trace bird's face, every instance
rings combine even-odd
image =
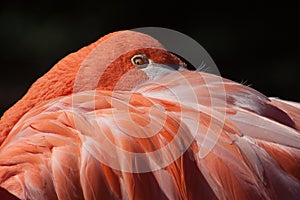
[[[88,55],[82,65],[82,69],[78,71],[77,79],[80,86],[78,91],[94,89],[94,88],[106,90],[129,90],[140,83],[146,80],[155,78],[171,71],[183,69],[186,65],[181,60],[171,53],[166,50],[157,40],[147,35],[141,33],[130,31],[122,31],[116,33],[104,41],[101,41],[93,47],[93,51]],[[76,87],[77,82],[75,82]]]
[[[99,80],[98,87],[108,89],[124,90],[128,90],[140,83],[146,80],[153,79],[159,76],[163,75],[172,71],[184,69],[185,64],[178,58],[166,50],[153,48],[147,48],[145,49],[140,49],[129,52],[121,56],[112,63],[106,70],[104,74],[104,79],[102,78]],[[111,78],[106,79],[106,72]]]

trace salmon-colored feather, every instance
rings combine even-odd
[[[68,90],[65,81],[57,82],[55,87],[66,87],[56,89],[59,95],[49,94],[45,91],[37,92],[38,88],[43,89],[41,85],[46,79],[59,81],[52,78],[41,79],[31,88],[26,96],[1,118],[2,142],[0,149],[0,194],[7,199],[13,198],[10,193],[20,199],[234,199],[298,199],[300,192],[300,163],[299,104],[268,98],[253,89],[220,77],[202,72],[182,71],[173,71],[150,80],[142,78],[133,82],[124,90],[115,83],[114,87],[109,88],[102,86],[73,92],[73,88]],[[96,43],[64,59],[73,62],[81,63],[90,49],[97,47]],[[162,63],[168,58],[170,63],[181,62],[159,50],[167,58],[155,60]],[[24,105],[18,113],[10,115],[20,105]],[[71,77],[68,84],[75,84]],[[144,78],[145,73],[137,72]],[[50,71],[47,76],[52,76]],[[60,63],[58,68],[64,64]]]

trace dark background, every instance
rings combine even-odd
[[[32,83],[50,69],[55,63],[68,54],[96,40],[107,33],[118,30],[149,26],[164,27],[179,31],[193,38],[205,48],[214,60],[223,76],[238,82],[245,82],[268,96],[273,96],[295,101],[300,101],[300,83],[299,78],[300,70],[299,47],[299,15],[298,6],[287,3],[269,3],[260,1],[248,3],[241,3],[224,1],[223,3],[215,2],[209,4],[199,1],[199,5],[186,1],[168,3],[164,7],[161,2],[146,1],[132,2],[124,1],[120,2],[106,1],[89,2],[85,1],[53,1],[49,2],[41,1],[1,1],[0,6],[0,70],[0,115],[23,95]]]

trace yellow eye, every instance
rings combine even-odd
[[[145,55],[141,54],[136,54],[138,55],[133,56],[131,59],[132,64],[136,66],[140,66],[142,65],[149,64],[149,60],[148,59]]]
[[[141,58],[135,58],[133,61],[135,65],[140,65],[144,64],[144,60]]]

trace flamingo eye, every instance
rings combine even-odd
[[[136,54],[138,55],[134,55],[131,59],[132,64],[136,66],[140,66],[142,65],[149,64],[149,59],[143,54]]]

